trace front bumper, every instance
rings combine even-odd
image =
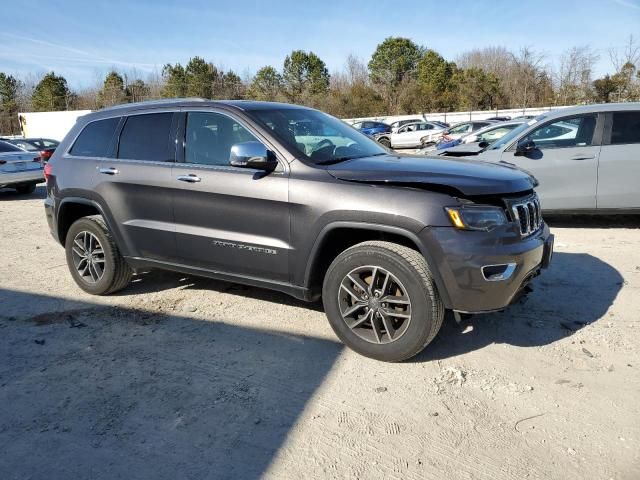
[[[501,310],[512,302],[532,279],[539,274],[541,268],[548,266],[553,246],[553,237],[545,223],[538,232],[526,238],[522,238],[516,228],[509,226],[489,232],[465,231],[449,227],[428,228],[422,231],[420,235],[433,267],[437,269],[439,288],[444,289],[443,296],[447,308],[466,313],[477,313]],[[491,270],[483,267],[501,265],[509,266],[504,279],[497,275],[491,278]]]

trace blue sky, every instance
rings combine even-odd
[[[352,53],[367,61],[378,43],[388,36],[404,36],[439,52],[448,59],[454,59],[461,52],[478,47],[496,45],[514,49],[527,45],[547,54],[549,63],[555,62],[562,51],[576,45],[590,44],[601,56],[596,73],[603,74],[611,69],[607,51],[610,46],[621,47],[631,33],[640,40],[640,0],[541,0],[521,1],[493,0],[378,2],[287,0],[280,1],[220,0],[171,2],[142,0],[122,1],[14,1],[2,0],[2,26],[0,30],[0,71],[22,75],[52,70],[65,76],[74,89],[92,85],[111,67],[126,71],[136,66],[143,76],[166,63],[185,62],[192,56],[198,55],[226,69],[232,69],[242,75],[269,64],[280,68],[285,56],[293,49],[312,50],[326,62],[330,71],[341,69],[348,54]]]

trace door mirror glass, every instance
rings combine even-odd
[[[524,139],[519,141],[516,148],[515,154],[519,156],[524,156],[536,149],[536,145],[532,140],[528,139]]]
[[[274,154],[265,147],[261,142],[255,141],[249,141],[232,145],[230,151],[229,162],[231,166],[242,168],[248,168],[269,171],[274,170],[278,164]]]

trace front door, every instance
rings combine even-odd
[[[594,141],[596,131],[601,127],[596,114],[585,114],[550,121],[531,131],[508,148],[502,154],[501,159],[533,174],[541,184],[536,189],[540,197],[542,208],[546,210],[567,210],[594,209],[596,205],[596,192],[598,157],[600,150],[600,141]],[[534,141],[536,149],[525,155],[517,155],[516,150],[517,142]]]
[[[228,163],[231,145],[251,141],[260,141],[257,133],[237,119],[226,113],[205,110],[184,112],[180,137],[184,146],[183,160],[174,165],[172,173],[172,194],[178,254],[183,264],[198,268],[249,277],[279,281],[288,281],[289,234],[288,175],[283,161],[276,171],[268,173],[252,169],[233,167]]]

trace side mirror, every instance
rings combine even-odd
[[[515,153],[516,156],[525,156],[529,153],[536,149],[535,143],[531,140],[526,139],[518,142]]]
[[[490,145],[489,142],[482,140],[484,141],[479,142],[478,147],[481,148],[485,148],[489,146]]]
[[[231,147],[230,152],[229,162],[231,166],[242,168],[247,168],[268,171],[272,171],[277,167],[278,163],[273,152],[269,151],[262,143],[255,141],[241,143],[235,144]]]

